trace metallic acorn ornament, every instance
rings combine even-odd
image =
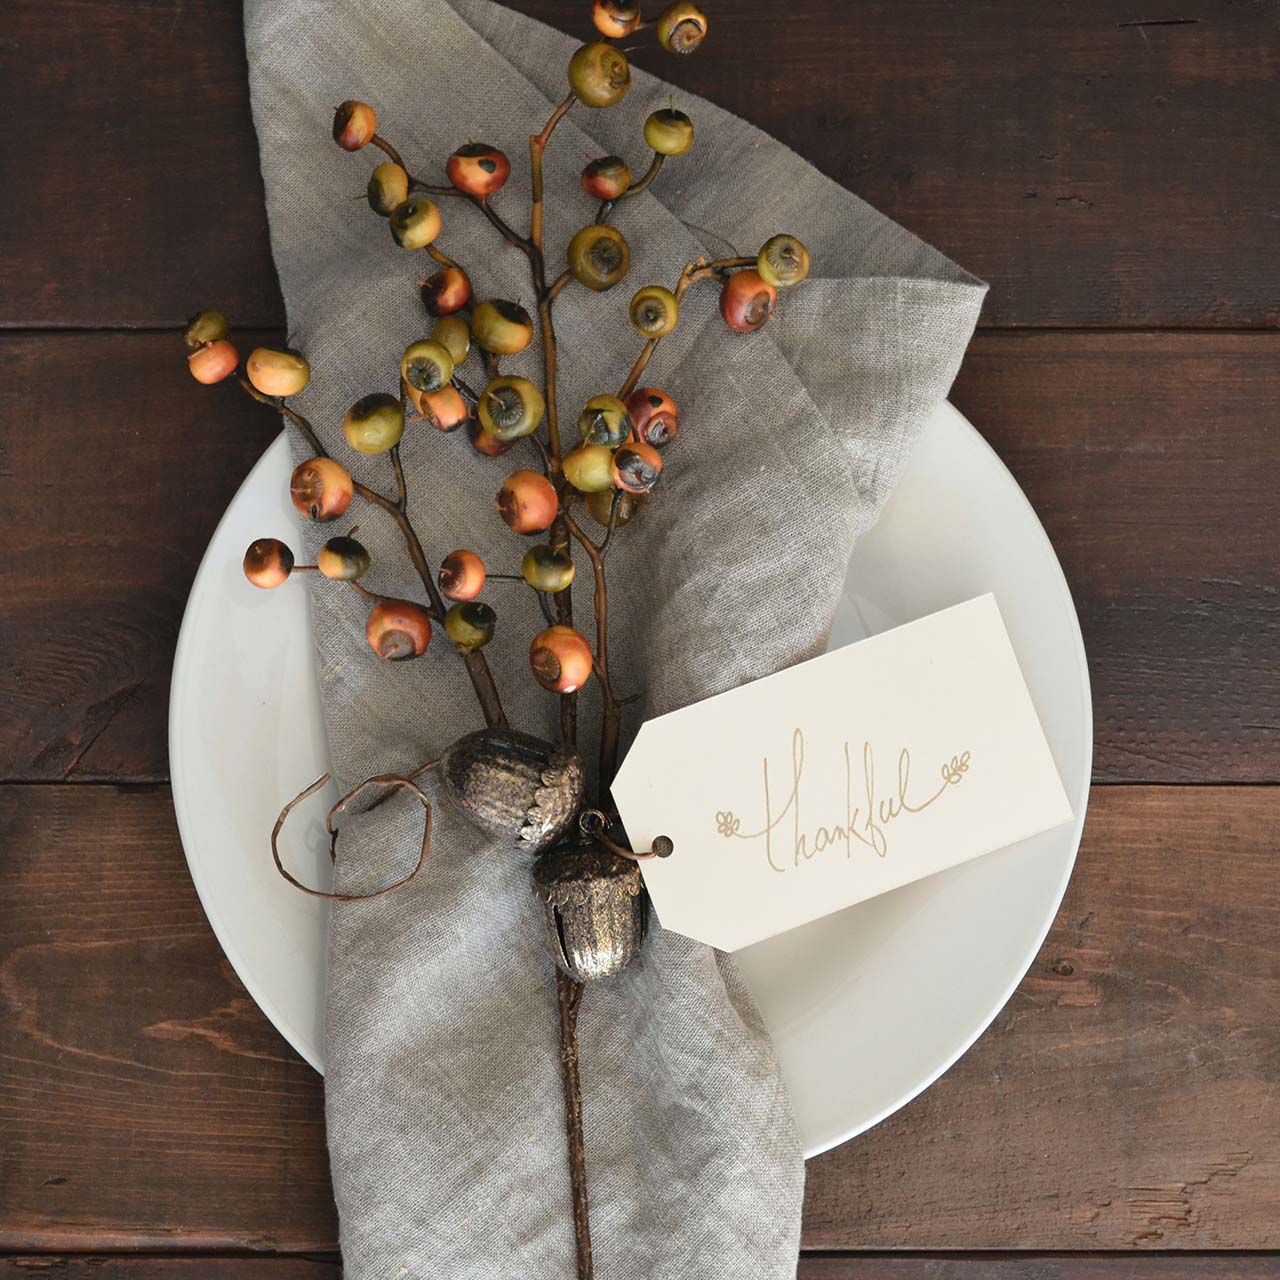
[[[580,807],[584,789],[583,765],[578,753],[508,728],[491,727],[468,734],[453,744],[441,759],[441,775],[448,793],[474,825],[505,842],[512,849],[537,854],[550,847],[569,829]]]
[[[647,931],[647,902],[638,863],[614,853],[595,842],[579,841],[548,851],[537,860],[533,868],[534,890],[544,905],[549,942],[558,967],[578,982],[585,983],[612,976],[627,967],[639,953]]]

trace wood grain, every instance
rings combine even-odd
[[[1271,845],[1280,815],[1280,789],[1104,787],[1094,793],[1081,859],[1061,916],[1027,978],[988,1034],[937,1084],[886,1124],[810,1164],[804,1239],[810,1249],[1274,1249],[1280,1246],[1280,1046],[1274,1019],[1280,992],[1280,888]],[[326,1170],[319,1081],[272,1032],[222,961],[193,896],[164,789],[48,785],[0,789],[0,1153],[0,1247],[53,1250],[334,1249],[335,1227]],[[1018,1280],[1068,1279],[1073,1271],[1011,1271]]]
[[[1103,780],[1179,782],[1280,780],[1280,591],[1280,514],[1270,481],[1280,470],[1280,336],[1265,334],[1021,334],[979,335],[953,396],[1004,457],[1044,521],[1075,593],[1091,664],[1096,716],[1096,775]],[[68,334],[0,337],[0,411],[11,426],[0,438],[0,497],[7,514],[7,588],[0,598],[0,698],[14,713],[0,719],[0,779],[158,781],[166,777],[165,722],[170,664],[183,605],[200,556],[227,501],[276,428],[276,418],[229,387],[199,388],[186,376],[180,344],[172,334]],[[75,400],[55,393],[70,369],[102,371],[93,395]]]
[[[336,1227],[325,1153],[321,1079],[275,1033],[235,977],[200,910],[181,851],[167,794],[154,789],[72,786],[0,789],[0,1107],[0,1248],[100,1249],[336,1249]]]
[[[929,1255],[913,1257],[872,1255],[802,1256],[796,1280],[1276,1280],[1280,1275],[1280,1256],[1191,1254],[1183,1256],[1067,1255],[1025,1257],[994,1255],[965,1257]],[[34,1255],[0,1257],[0,1280],[341,1280],[341,1265],[335,1260],[322,1259],[221,1257],[207,1254],[196,1258],[105,1256]],[[419,1280],[412,1274],[404,1280]]]
[[[1147,21],[1129,0],[1089,0],[1052,6],[1000,0],[978,6],[922,0],[800,0],[785,7],[755,0],[712,15],[713,31],[697,57],[682,62],[648,48],[636,62],[739,113],[787,142],[842,183],[994,284],[984,318],[988,325],[1276,326],[1280,313],[1280,255],[1275,254],[1280,170],[1273,162],[1280,41],[1274,4],[1183,0],[1170,18]],[[13,7],[0,48],[0,110],[8,121],[38,121],[38,151],[16,126],[7,137],[14,180],[0,187],[0,215],[9,237],[0,264],[0,324],[11,326],[169,326],[214,298],[246,324],[281,325],[283,314],[270,261],[254,135],[249,114],[239,0],[48,1]],[[517,7],[585,37],[583,0],[523,0]],[[331,146],[318,120],[315,146]]]
[[[0,1280],[341,1280],[342,1268],[337,1259],[313,1259],[282,1257],[250,1258],[206,1254],[195,1257],[88,1255],[27,1254],[0,1258]]]
[[[1275,874],[1274,832],[1280,813],[1280,791],[1273,788],[1103,788],[1094,790],[1080,860],[1058,919],[1033,967],[1002,1014],[954,1070],[874,1132],[810,1163],[806,1200],[805,1242],[820,1248],[1006,1249],[1274,1249],[1280,1245],[1280,1039],[1275,1030],[1280,997],[1280,883]]]
[[[1271,335],[1026,333],[978,336],[951,396],[1010,467],[1045,526],[1066,574],[1081,618],[1096,708],[1094,777],[1112,781],[1275,781],[1280,774],[1280,504],[1258,476],[1280,474],[1280,349]]]
[[[200,389],[185,372],[182,342],[175,334],[67,335],[0,339],[0,413],[0,502],[7,508],[5,589],[0,604],[0,702],[10,710],[0,721],[0,772],[9,777],[133,780],[163,776],[166,770],[166,724],[169,674],[186,596],[206,543],[244,476],[280,427],[278,417],[253,405],[233,386]],[[93,392],[67,393],[67,379],[91,381]]]
[[[997,1254],[962,1256],[883,1256],[845,1255],[804,1258],[799,1268],[798,1280],[1273,1280],[1280,1275],[1280,1256],[1215,1255],[1199,1253],[1187,1255],[1054,1255],[1012,1256]]]

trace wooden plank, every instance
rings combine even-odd
[[[1274,1020],[1280,993],[1280,883],[1275,874],[1274,831],[1280,812],[1280,790],[1272,788],[1103,788],[1094,790],[1081,857],[1062,910],[1037,960],[1003,1013],[954,1070],[874,1132],[810,1163],[806,1199],[806,1243],[823,1248],[1000,1249],[1274,1249],[1280,1246],[1280,1044]]]
[[[1130,0],[1088,0],[1061,6],[998,0],[980,6],[939,4],[934,0],[797,0],[781,25],[771,0],[738,0],[731,16],[712,13],[713,33],[696,57],[682,62],[646,48],[637,62],[736,111],[790,144],[832,176],[994,283],[985,322],[992,325],[1274,326],[1280,316],[1280,258],[1274,253],[1280,172],[1273,162],[1274,124],[1264,105],[1275,101],[1280,61],[1274,5],[1184,0],[1170,19],[1147,21]],[[283,315],[270,262],[247,92],[239,0],[122,4],[108,0],[50,0],[15,7],[0,49],[0,109],[8,120],[38,121],[39,153],[17,155],[25,135],[13,133],[15,180],[0,189],[0,214],[9,236],[0,264],[0,324],[12,326],[155,326],[176,324],[190,308],[216,298],[246,324],[279,325]],[[523,0],[516,6],[578,35],[588,31],[582,0]],[[329,145],[318,121],[316,147]]]
[[[1269,477],[1280,473],[1280,349],[1270,335],[1072,334],[980,335],[972,346],[951,397],[1007,463],[1044,524],[1067,576],[1080,616],[1092,678],[1095,710],[1095,778],[1116,781],[1273,781],[1280,777],[1280,510]]]
[[[1280,1257],[1195,1253],[1181,1256],[1166,1254],[1052,1255],[1012,1256],[997,1254],[962,1256],[870,1256],[854,1254],[802,1258],[796,1280],[1273,1280],[1280,1275]]]
[[[979,1043],[942,1080],[886,1124],[810,1164],[804,1241],[810,1249],[1274,1249],[1280,1246],[1280,1046],[1274,1028],[1280,989],[1280,893],[1271,846],[1280,815],[1280,788],[1101,787],[1094,794],[1081,859],[1060,918],[1018,993]],[[325,1163],[319,1080],[273,1034],[220,958],[187,879],[165,789],[58,786],[0,787],[0,1151],[0,1249],[333,1249],[336,1235]]]
[[[342,1268],[337,1259],[311,1259],[284,1257],[247,1258],[205,1254],[194,1257],[28,1254],[0,1258],[0,1280],[341,1280]]]
[[[324,1140],[321,1079],[275,1033],[234,976],[203,916],[182,856],[167,792],[152,789],[71,786],[0,789],[0,882],[0,1220],[0,1249],[336,1249],[336,1224]]]
[[[1005,458],[1043,519],[1066,569],[1082,617],[1094,687],[1098,778],[1125,781],[1269,781],[1280,779],[1280,567],[1274,552],[1280,530],[1273,477],[1280,472],[1280,338],[1272,334],[980,334],[955,390],[955,399]],[[6,589],[0,602],[0,700],[15,710],[0,721],[0,779],[156,780],[166,777],[165,722],[169,669],[181,613],[198,559],[222,509],[277,425],[274,416],[228,387],[200,389],[187,379],[173,334],[1,337],[0,493],[7,515]],[[69,411],[60,387],[68,369],[101,370],[94,392]]]
[[[0,721],[0,773],[8,777],[142,780],[165,776],[168,685],[178,630],[194,572],[221,513],[280,425],[277,416],[257,409],[233,386],[199,389],[185,373],[182,343],[174,334],[144,335],[64,335],[1,339],[0,498],[8,508],[5,591],[0,606],[0,702],[10,710]],[[67,368],[81,369],[94,382],[92,394],[66,388]]]
[[[802,1256],[796,1280],[1273,1280],[1280,1275],[1280,1258],[1273,1256],[1227,1255],[1068,1255],[1021,1257],[998,1254],[972,1257],[846,1255]],[[203,1255],[196,1257],[162,1257],[35,1255],[0,1257],[0,1280],[341,1280],[341,1265],[335,1260],[278,1257],[254,1258]]]

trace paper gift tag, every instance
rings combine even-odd
[[[1072,817],[1069,804],[993,596],[986,595],[643,724],[614,784],[613,795],[633,848],[646,850],[660,834],[674,841],[673,855],[640,864],[661,925],[727,951],[739,948],[1049,829]]]

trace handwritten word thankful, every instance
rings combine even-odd
[[[836,820],[806,828],[802,813],[802,787],[805,765],[805,738],[800,728],[793,731],[790,790],[780,808],[771,789],[768,756],[762,759],[764,824],[758,831],[742,832],[741,819],[729,810],[718,811],[715,818],[717,833],[725,837],[753,841],[764,839],[766,859],[773,870],[782,874],[830,848],[843,844],[847,858],[852,860],[856,845],[872,850],[881,858],[888,856],[892,825],[907,816],[920,813],[936,803],[952,787],[961,784],[970,766],[970,752],[965,750],[939,766],[941,783],[933,793],[921,799],[910,799],[911,757],[906,746],[898,753],[896,785],[887,797],[877,795],[875,759],[870,741],[863,744],[861,776],[856,797],[854,771],[849,743],[843,743],[845,791],[844,803]],[[785,840],[778,835],[785,822],[789,830],[792,851],[785,853]],[[834,802],[827,801],[824,807],[829,814]]]

